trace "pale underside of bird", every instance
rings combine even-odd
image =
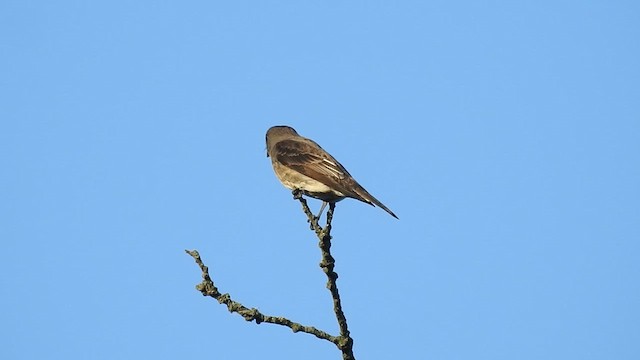
[[[353,198],[374,206],[378,206],[397,219],[397,216],[388,208],[365,190],[337,160],[312,140],[301,136],[292,128],[288,126],[273,126],[266,133],[267,155],[271,159],[275,174],[284,186],[294,191],[301,191],[306,195],[323,201],[320,214],[327,203],[335,203],[346,198]]]

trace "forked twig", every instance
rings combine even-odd
[[[218,290],[210,276],[208,267],[203,263],[197,250],[185,250],[195,261],[201,270],[203,281],[195,287],[202,295],[214,298],[221,304],[225,304],[230,312],[239,314],[247,321],[254,321],[259,324],[264,322],[288,327],[294,332],[304,332],[334,343],[342,352],[343,360],[355,360],[353,353],[353,340],[350,336],[345,315],[343,311],[337,285],[338,274],[334,271],[335,261],[330,252],[331,244],[331,224],[336,203],[329,203],[326,219],[326,224],[323,229],[319,224],[319,217],[315,217],[309,208],[306,201],[300,194],[294,191],[294,198],[300,201],[312,229],[318,238],[322,256],[320,266],[327,277],[327,286],[333,299],[334,309],[341,335],[335,336],[311,326],[307,326],[297,323],[286,318],[266,315],[255,308],[249,308],[234,300],[227,293],[223,294]]]

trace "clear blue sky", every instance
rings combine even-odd
[[[339,284],[358,359],[640,359],[640,5],[633,1],[510,1],[302,2],[8,1],[0,3],[0,346],[1,359],[308,359],[340,359],[334,345],[275,326],[250,324],[194,290],[201,273],[183,249],[198,249],[221,290],[248,306],[337,333],[315,238],[290,193],[277,182],[265,153],[264,134],[271,125],[287,124],[321,144],[348,168],[355,178],[396,213],[401,220],[354,200],[338,203],[333,234]]]

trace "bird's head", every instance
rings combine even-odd
[[[274,126],[269,129],[266,134],[266,139],[267,157],[269,157],[269,150],[271,145],[276,143],[282,139],[288,137],[292,135],[298,136],[298,133],[291,127],[283,125],[278,126]]]

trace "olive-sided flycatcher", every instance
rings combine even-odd
[[[392,211],[365,190],[334,157],[324,150],[314,141],[301,136],[292,128],[288,126],[273,126],[266,133],[267,155],[271,159],[275,174],[283,185],[292,190],[299,190],[304,194],[323,201],[321,211],[327,203],[335,203],[347,197],[356,199],[371,205],[377,205],[394,217],[398,218]]]

